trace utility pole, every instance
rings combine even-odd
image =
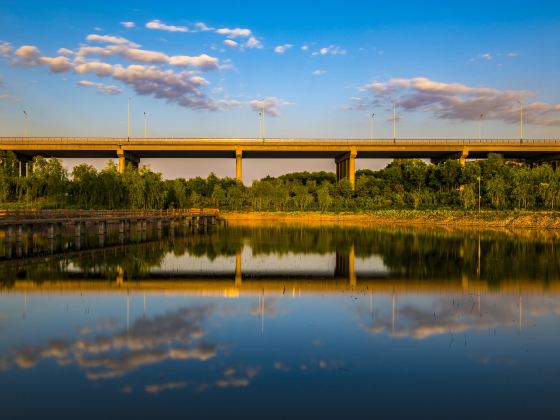
[[[520,143],[523,143],[523,103],[522,101],[518,101],[518,102],[520,105]]]
[[[480,214],[481,208],[481,177],[479,176],[477,177],[478,185],[478,211]]]
[[[260,130],[259,135],[260,137],[264,142],[265,138],[265,125],[264,118],[265,110],[264,105],[263,103],[262,109],[259,113],[260,121]]]
[[[25,137],[29,137],[29,121],[28,114],[26,110],[23,110],[24,118],[24,133]]]
[[[147,138],[147,114],[148,113],[144,112],[144,138]]]
[[[394,101],[393,103],[393,133],[394,143],[396,143],[396,105]]]
[[[127,118],[128,124],[128,139],[130,139],[130,138],[131,132],[130,134],[131,128],[130,123],[131,105],[131,99],[129,96],[128,101],[128,120]]]

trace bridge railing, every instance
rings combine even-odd
[[[385,145],[399,144],[403,145],[410,144],[416,145],[420,143],[430,145],[444,144],[449,145],[477,145],[481,144],[498,145],[540,144],[545,145],[560,145],[560,139],[461,139],[422,139],[418,138],[406,139],[377,139],[353,138],[268,138],[262,139],[250,138],[127,138],[87,137],[0,137],[0,144],[34,144],[41,143],[50,144],[54,143],[61,144],[91,143],[117,145],[167,143],[209,143],[214,142],[219,143],[236,144],[297,143],[317,143],[358,144]]]
[[[65,209],[49,210],[30,209],[12,210],[6,210],[0,209],[0,220],[28,220],[81,219],[96,219],[127,218],[179,217],[202,216],[218,216],[220,210],[216,209],[192,209],[187,209],[144,210],[69,210]]]

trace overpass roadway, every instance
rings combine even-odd
[[[14,151],[20,161],[20,175],[25,175],[27,163],[35,156],[66,158],[119,158],[119,171],[123,172],[128,162],[136,166],[143,158],[236,158],[236,178],[242,182],[242,159],[247,158],[271,158],[294,159],[329,158],[336,161],[337,180],[346,177],[354,185],[355,158],[426,158],[435,163],[447,159],[457,159],[463,164],[467,158],[484,158],[490,153],[499,153],[510,159],[524,159],[532,162],[555,161],[560,159],[560,139],[377,139],[281,138],[254,139],[244,138],[108,138],[52,137],[0,137],[0,151]]]

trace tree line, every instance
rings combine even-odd
[[[4,207],[104,209],[149,209],[214,207],[226,210],[279,211],[362,211],[384,209],[476,209],[479,205],[486,209],[556,209],[560,203],[560,170],[546,163],[532,167],[520,161],[508,161],[498,154],[490,154],[487,159],[468,162],[463,166],[456,160],[448,160],[436,165],[426,163],[419,159],[397,159],[381,170],[357,170],[355,188],[345,179],[337,182],[333,172],[300,172],[255,180],[251,186],[245,186],[231,178],[219,178],[212,174],[206,178],[164,180],[160,173],[153,172],[146,166],[136,168],[129,164],[122,175],[113,161],[109,161],[106,167],[99,171],[87,164],[77,165],[69,174],[59,159],[36,156],[31,163],[31,170],[26,177],[19,177],[17,157],[11,152],[0,152],[0,201]]]

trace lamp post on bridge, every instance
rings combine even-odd
[[[375,112],[371,114],[370,127],[370,139],[372,142],[374,138],[373,133],[373,128]]]
[[[127,132],[128,136],[128,139],[130,139],[131,133],[130,119],[131,109],[131,99],[129,96],[128,101],[128,120],[127,118],[128,128]]]
[[[260,137],[263,141],[263,143],[265,139],[265,135],[264,116],[265,112],[264,103],[263,104],[262,109],[259,113],[259,118],[260,124],[259,135]]]
[[[28,114],[26,110],[23,110],[24,118],[24,133],[25,137],[29,137],[29,119]]]
[[[481,127],[482,121],[484,117],[484,114],[481,113],[479,118],[478,125],[478,139],[481,140]]]
[[[523,103],[520,99],[516,102],[520,105],[520,143],[523,143]]]
[[[147,114],[146,112],[142,113],[144,114],[144,138],[147,138]]]
[[[396,143],[396,105],[394,101],[393,102],[393,135],[394,143]]]

